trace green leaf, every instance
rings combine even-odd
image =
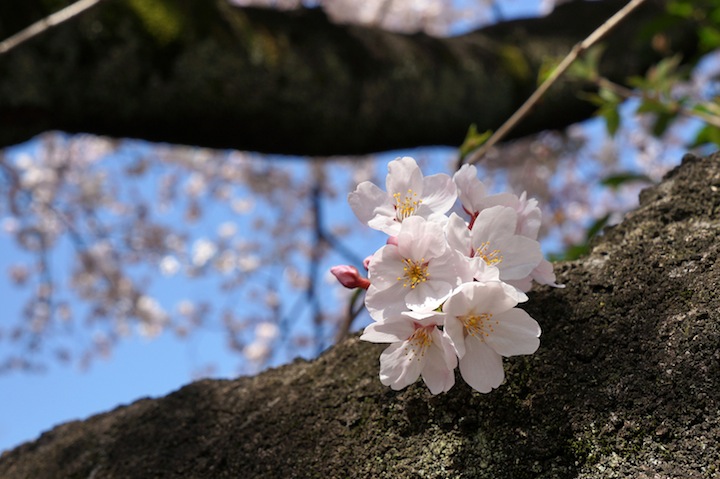
[[[607,224],[610,217],[609,213],[596,220],[588,229],[586,236],[587,241],[586,244],[588,244],[590,240],[596,236]]]
[[[567,76],[574,79],[594,81],[598,78],[599,65],[604,49],[604,45],[596,45],[585,51],[581,57],[571,64],[567,72]],[[552,68],[545,76],[546,77],[552,72]]]
[[[657,137],[659,137],[663,135],[672,122],[677,116],[677,114],[671,113],[661,113],[656,115],[652,127],[652,134]]]
[[[640,181],[643,182],[652,183],[652,180],[647,175],[631,172],[623,172],[615,174],[603,178],[600,182],[601,185],[616,189],[623,185],[623,184]]]
[[[584,92],[578,92],[577,97],[599,107],[605,105],[605,100],[596,93]]]
[[[598,115],[604,118],[606,123],[606,127],[609,135],[614,136],[619,128],[620,126],[621,118],[619,113],[617,104],[609,104],[601,107],[598,112]]]
[[[671,108],[667,105],[659,101],[650,99],[644,99],[640,104],[636,110],[636,113],[641,114],[645,113],[664,114],[669,113]]]
[[[694,12],[694,8],[690,3],[682,1],[672,1],[667,4],[667,9],[668,13],[684,18],[689,18],[693,16]]]
[[[717,49],[720,45],[720,30],[712,26],[706,26],[699,28],[698,33],[700,40],[699,44],[703,51],[709,51]]]
[[[581,244],[577,245],[572,245],[567,248],[564,252],[560,253],[548,254],[549,260],[553,262],[560,261],[572,261],[580,258],[587,255],[590,249],[588,244]]]
[[[712,125],[706,125],[699,131],[691,147],[693,148],[710,143],[708,144],[713,144],[720,145],[720,128]]]
[[[602,229],[606,226],[611,214],[607,214],[592,223],[589,227],[586,234],[586,242],[568,246],[564,252],[560,253],[553,253],[548,255],[550,261],[570,261],[578,259],[589,254],[591,240],[600,233]]]
[[[461,158],[464,158],[472,152],[483,145],[488,140],[492,134],[492,130],[488,130],[482,133],[478,133],[476,124],[471,124],[462,145],[459,148]]]

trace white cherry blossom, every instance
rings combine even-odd
[[[442,225],[417,217],[410,217],[405,220],[396,239],[378,250],[369,263],[369,278],[370,282],[365,301],[365,305],[371,314],[381,319],[398,314],[408,309],[415,311],[431,311],[439,307],[457,285],[473,279],[467,264],[457,252],[448,247]]]
[[[536,199],[527,197],[527,193],[523,192],[520,197],[510,193],[504,193],[488,196],[485,186],[477,177],[477,168],[473,165],[463,165],[453,177],[458,189],[458,197],[465,211],[470,217],[470,226],[472,227],[482,211],[495,206],[503,206],[515,209],[516,217],[515,234],[536,240],[541,226],[542,214]],[[560,288],[565,287],[556,283],[556,277],[553,271],[552,264],[542,258],[537,266],[527,275],[521,278],[509,279],[507,275],[503,278],[524,292],[530,290],[533,279],[538,283]],[[481,281],[484,279],[476,278]]]
[[[504,379],[502,357],[534,353],[539,346],[540,326],[524,310],[515,307],[517,303],[513,287],[501,282],[475,282],[462,284],[442,306],[445,314],[444,334],[452,343],[459,359],[460,372],[464,380],[474,389],[486,394],[501,384]]]
[[[457,196],[456,188],[451,178],[443,173],[424,177],[415,160],[410,157],[402,157],[390,162],[386,179],[386,192],[369,181],[361,182],[353,193],[348,194],[348,202],[358,218],[372,228],[390,235],[397,235],[404,220],[414,216],[441,221],[447,219],[444,215],[455,203]]]
[[[448,338],[442,334],[437,325],[442,324],[443,317],[442,313],[416,314],[407,312],[379,322],[375,322],[366,327],[360,339],[377,343],[391,343],[380,356],[380,381],[395,390],[400,390],[417,381],[421,376],[433,395],[448,391],[454,385],[455,379],[454,370],[457,365],[457,356]]]

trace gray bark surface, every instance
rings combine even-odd
[[[448,393],[433,397],[421,382],[397,393],[379,384],[378,359],[383,347],[350,338],[313,361],[300,361],[248,378],[197,381],[163,398],[142,400],[87,419],[58,426],[36,440],[0,455],[0,477],[5,479],[38,478],[478,478],[499,479],[720,478],[720,204],[720,153],[707,158],[689,156],[658,185],[642,192],[640,207],[598,239],[589,257],[555,266],[565,289],[538,288],[524,306],[543,328],[540,350],[534,355],[506,360],[507,383],[489,394],[478,394],[460,382]]]

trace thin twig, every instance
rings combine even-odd
[[[472,164],[477,163],[491,148],[505,137],[532,109],[547,91],[582,53],[606,36],[609,32],[633,11],[643,4],[647,0],[631,0],[628,4],[611,17],[584,40],[576,45],[555,69],[515,113],[477,150],[469,156],[465,163]],[[459,167],[463,163],[462,158]]]
[[[36,22],[8,38],[0,43],[0,55],[4,54],[28,40],[40,34],[53,27],[58,25],[91,8],[104,0],[80,0],[63,9]]]

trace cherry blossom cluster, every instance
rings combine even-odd
[[[380,356],[380,381],[397,391],[422,378],[433,395],[448,391],[455,384],[455,368],[459,366],[461,377],[475,390],[486,394],[504,381],[503,357],[534,353],[539,346],[540,326],[517,304],[528,300],[527,293],[533,281],[557,287],[551,263],[544,259],[537,239],[541,221],[541,213],[536,200],[508,193],[489,195],[474,166],[464,165],[453,177],[443,174],[424,176],[413,157],[401,157],[389,163],[385,191],[367,180],[348,196],[349,204],[358,218],[369,226],[388,235],[387,243],[364,261],[369,275],[365,278],[352,266],[335,266],[331,271],[346,287],[366,289],[365,305],[373,321],[364,331],[361,340],[391,344]],[[451,211],[458,198],[465,218]]]

